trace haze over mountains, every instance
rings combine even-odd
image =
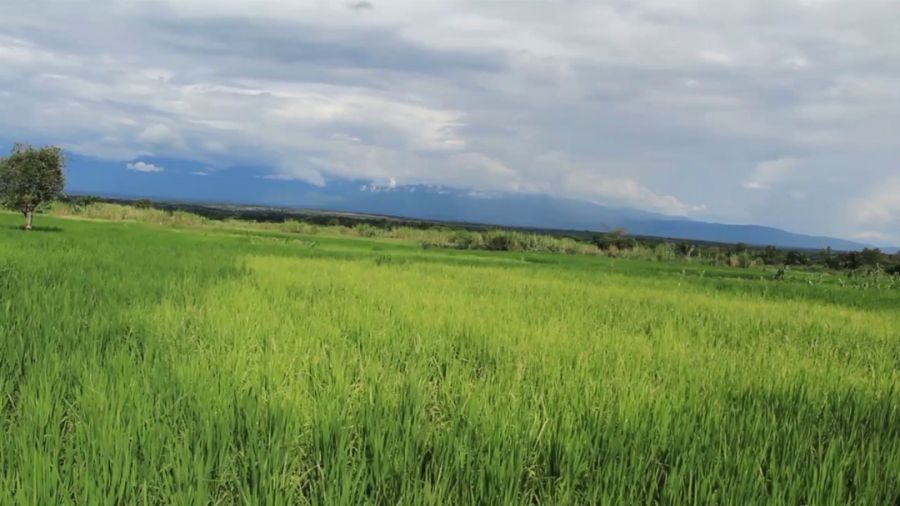
[[[420,186],[409,186],[390,188],[365,186],[358,193],[346,192],[344,210],[450,221],[458,221],[527,227],[603,231],[622,227],[629,234],[735,243],[740,242],[751,244],[804,248],[860,249],[866,246],[856,242],[834,238],[803,235],[768,227],[749,225],[732,225],[703,222],[626,208],[609,206],[578,200],[539,195],[501,194],[481,194],[446,188],[435,188]]]
[[[169,174],[170,178],[163,180],[151,174],[126,174],[117,165],[93,162],[90,170],[71,171],[69,191],[73,193],[227,203],[242,203],[356,212],[433,220],[480,223],[524,227],[601,231],[622,227],[630,234],[709,241],[815,249],[830,247],[837,250],[860,249],[868,245],[844,239],[800,234],[763,226],[713,223],[579,200],[542,195],[503,193],[480,193],[446,187],[418,185],[400,186],[378,186],[365,181],[332,181],[321,187],[298,181],[267,178],[261,175],[248,176],[245,170],[227,171],[201,176],[185,171]]]

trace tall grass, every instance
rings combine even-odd
[[[136,221],[160,225],[183,226],[197,226],[211,223],[211,221],[198,215],[182,211],[168,211],[145,206],[129,206],[118,204],[98,202],[87,205],[82,205],[75,203],[57,202],[49,208],[49,213],[56,216],[117,221]]]
[[[43,504],[451,504],[691,504],[893,504],[900,500],[900,317],[896,290],[760,280],[751,271],[701,270],[623,259],[510,252],[423,250],[414,244],[337,237],[291,240],[279,235],[220,233],[208,228],[173,231],[137,224],[45,219],[53,228],[28,234],[14,229],[17,217],[0,213],[0,503]]]
[[[119,221],[134,221],[168,226],[205,227],[232,229],[262,230],[307,235],[322,235],[398,239],[414,241],[427,248],[477,249],[501,251],[534,251],[575,254],[598,254],[602,252],[594,245],[570,239],[538,234],[503,230],[492,230],[483,232],[437,228],[426,229],[401,226],[382,228],[365,223],[349,226],[337,224],[327,225],[318,225],[293,219],[289,219],[282,222],[258,222],[234,219],[212,220],[187,212],[162,210],[146,206],[130,206],[108,203],[93,203],[82,206],[76,201],[71,203],[59,202],[51,208],[50,215]]]

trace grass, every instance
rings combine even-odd
[[[18,215],[0,215],[0,504],[686,504],[898,504],[900,493],[900,292],[895,286],[842,285],[797,274],[775,283],[765,271],[571,255],[422,249],[417,240],[373,239],[242,229],[199,223],[180,228],[133,222],[112,223],[40,216],[33,234],[16,230]]]
[[[492,230],[481,232],[448,229],[443,227],[416,228],[408,226],[377,227],[367,223],[359,223],[349,226],[337,223],[322,225],[291,219],[281,222],[259,222],[235,219],[215,220],[184,211],[175,211],[102,202],[82,205],[57,201],[48,211],[54,216],[113,221],[130,221],[184,228],[222,228],[230,230],[265,231],[307,235],[342,236],[417,241],[422,247],[435,248],[524,251],[598,255],[604,253],[595,245],[568,238],[505,230]]]

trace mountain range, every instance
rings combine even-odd
[[[171,159],[154,159],[154,163],[166,168],[162,174],[124,170],[121,163],[73,155],[71,159],[67,190],[74,194],[89,194],[112,197],[141,198],[199,203],[242,204],[377,214],[408,218],[535,228],[602,232],[621,227],[627,234],[715,242],[778,246],[786,248],[813,249],[858,250],[871,245],[839,238],[807,235],[765,226],[714,223],[580,200],[543,195],[507,193],[481,193],[456,188],[422,185],[375,185],[368,181],[350,180],[333,180],[321,187],[301,181],[275,178],[257,167],[236,167],[225,170],[198,170],[196,164]],[[894,253],[898,248],[881,248]]]
[[[869,245],[838,238],[798,234],[771,227],[712,223],[578,200],[541,195],[505,194],[483,194],[452,189],[421,186],[407,186],[392,188],[363,185],[358,192],[345,193],[340,205],[324,201],[317,204],[331,209],[445,221],[457,221],[523,227],[600,231],[622,228],[627,234],[728,243],[744,243],[756,245],[770,245],[788,248],[812,249],[859,250]]]
[[[579,200],[542,195],[499,193],[486,194],[451,188],[420,185],[400,186],[378,186],[365,181],[332,181],[321,187],[299,181],[275,179],[243,170],[224,171],[198,177],[186,171],[168,173],[166,180],[153,174],[126,173],[119,165],[92,162],[89,169],[74,171],[67,190],[74,193],[136,198],[145,198],[214,203],[251,204],[377,214],[409,218],[536,228],[603,232],[622,227],[628,234],[729,243],[741,243],[808,249],[859,250],[869,245],[838,238],[806,235],[764,226],[713,223]]]

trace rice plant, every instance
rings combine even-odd
[[[0,504],[897,504],[900,493],[900,291],[870,280],[869,288],[790,273],[779,283],[763,270],[551,253],[421,249],[418,237],[404,240],[320,234],[315,230],[245,230],[218,223],[179,228],[141,223],[42,218],[43,230],[20,232],[16,215],[0,214]]]

